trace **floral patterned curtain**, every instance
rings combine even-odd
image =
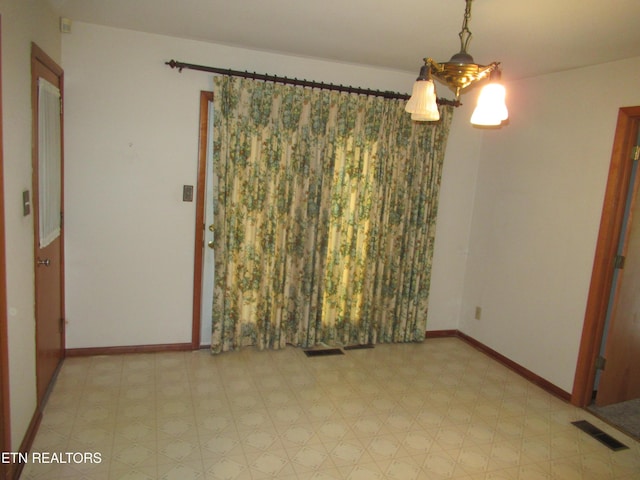
[[[404,111],[404,101],[292,86],[224,76],[214,78],[214,166],[215,284],[213,311],[212,351],[216,353],[251,344],[262,348],[281,348],[288,344],[309,347],[320,344],[339,345],[417,341],[424,339],[439,187],[445,148],[453,107],[441,107],[441,121],[436,124],[413,123]]]

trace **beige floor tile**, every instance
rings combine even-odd
[[[212,356],[207,351],[105,356],[66,359],[58,376],[33,445],[34,452],[100,452],[102,464],[26,464],[22,480],[74,479],[101,480],[235,480],[373,480],[377,479],[538,480],[606,479],[629,480],[640,478],[640,444],[585,412],[554,397],[457,339],[433,339],[422,344],[378,345],[373,349],[352,350],[341,356],[309,359],[297,348],[261,352],[254,348]],[[628,445],[631,449],[614,453],[569,423],[585,418]]]
[[[205,478],[208,480],[252,480],[251,473],[246,461],[246,457],[243,455],[236,458],[232,456],[213,459],[204,458],[203,461]]]
[[[185,462],[166,464],[158,466],[158,474],[157,478],[160,480],[200,480],[205,478],[204,468],[201,461],[185,461]]]

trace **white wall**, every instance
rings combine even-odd
[[[427,331],[458,329],[469,244],[470,229],[478,169],[479,154],[483,132],[470,126],[469,121],[475,105],[476,95],[471,92],[461,98],[463,104],[455,112],[448,141],[443,171],[432,272]]]
[[[461,330],[568,392],[572,388],[611,153],[618,109],[625,106],[640,105],[640,58],[519,81],[509,85],[510,125],[500,130],[484,132],[481,150],[460,322]],[[483,307],[481,320],[474,320],[475,306]]]
[[[2,19],[2,82],[4,177],[6,236],[6,250],[9,362],[12,446],[16,450],[20,445],[36,408],[35,349],[34,271],[33,215],[23,217],[22,212],[22,191],[31,190],[32,180],[31,145],[31,41],[35,42],[51,57],[60,64],[60,36],[58,32],[58,20],[45,2],[37,0],[0,0],[0,12]]]
[[[92,25],[75,22],[72,34],[63,36],[63,65],[66,75],[66,136],[67,344],[69,348],[190,342],[191,332],[194,204],[181,202],[181,186],[196,182],[198,107],[199,91],[212,89],[211,76],[188,70],[180,74],[164,65],[168,59],[390,90],[408,91],[416,74],[260,52]],[[462,98],[466,105],[455,114],[444,168],[428,324],[429,330],[458,328],[565,390],[571,390],[618,107],[640,103],[637,85],[640,60],[636,59],[514,82],[509,87],[510,125],[494,132],[470,128],[468,120],[475,93]],[[476,305],[482,307],[482,320],[472,319]]]
[[[74,22],[72,34],[63,35],[63,63],[66,79],[65,133],[66,271],[67,348],[71,348],[191,342],[193,254],[195,203],[182,203],[181,185],[196,183],[199,91],[212,89],[211,75],[187,70],[179,73],[163,63],[171,59],[193,63],[386,90],[409,91],[417,72],[408,73],[260,52]],[[432,283],[438,287],[430,308],[443,314],[430,315],[438,329],[456,328],[462,290],[463,241],[447,238],[449,234],[467,236],[472,196],[465,188],[473,186],[473,174],[461,160],[446,164],[440,216],[456,220],[438,226],[438,242],[446,257],[453,256],[457,275],[452,277],[447,266],[434,273]],[[465,178],[464,185],[458,185],[458,174]],[[459,188],[465,189],[460,200]]]

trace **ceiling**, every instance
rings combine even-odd
[[[460,47],[458,33],[461,28],[465,6],[464,0],[57,0],[48,0],[58,14],[72,20],[286,54],[368,65],[417,73],[423,57],[428,56],[439,62],[447,61]],[[504,79],[516,79],[640,56],[640,0],[475,0],[469,27],[473,36],[468,50],[480,64],[501,61]],[[190,62],[188,58],[176,60]]]

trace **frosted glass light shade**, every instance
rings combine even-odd
[[[508,111],[505,102],[506,91],[503,85],[499,83],[490,83],[483,88],[479,95],[477,105],[471,117],[471,123],[475,125],[484,126],[495,126],[499,125],[508,118]]]
[[[440,117],[436,101],[435,87],[432,79],[426,80],[417,80],[413,86],[412,94],[405,107],[405,111],[412,114],[411,116],[412,120],[421,121],[438,121]]]

